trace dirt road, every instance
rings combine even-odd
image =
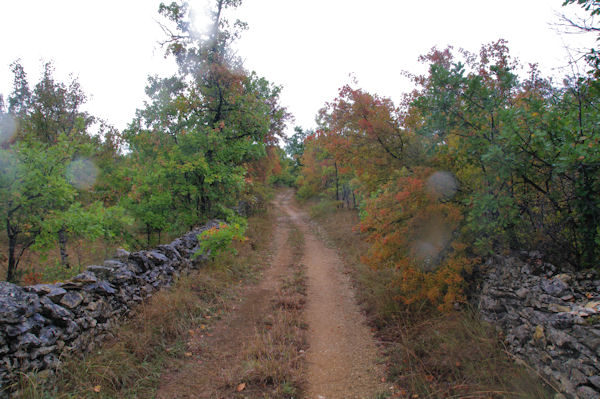
[[[304,313],[304,319],[308,326],[307,338],[309,347],[306,353],[305,397],[311,399],[348,399],[352,398],[371,399],[386,389],[380,381],[383,374],[377,363],[377,350],[364,317],[355,302],[350,281],[343,271],[343,264],[333,249],[328,248],[312,230],[307,216],[293,204],[293,190],[280,191],[273,204],[277,214],[270,265],[264,271],[262,281],[256,286],[246,288],[239,306],[226,317],[216,324],[210,336],[200,338],[201,356],[196,359],[189,359],[171,368],[163,377],[157,398],[180,398],[263,397],[257,387],[249,387],[242,392],[236,392],[235,387],[241,381],[235,380],[243,368],[245,347],[252,334],[256,334],[259,324],[270,311],[269,305],[280,291],[282,279],[291,272],[287,266],[299,259],[293,259],[288,237],[291,228],[298,228],[304,235],[304,252],[301,256],[307,279],[307,301]]]
[[[303,260],[308,278],[307,303],[305,315],[309,328],[308,337],[309,349],[307,355],[308,368],[307,373],[307,398],[312,399],[373,398],[377,393],[385,391],[385,386],[379,382],[383,374],[377,363],[377,350],[364,316],[355,302],[352,288],[349,279],[343,272],[343,265],[335,250],[327,247],[324,243],[311,229],[306,216],[288,201],[281,201],[283,209],[304,234],[305,240],[305,252]]]

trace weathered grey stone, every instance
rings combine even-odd
[[[41,311],[43,315],[55,321],[59,325],[65,326],[67,323],[67,321],[73,317],[72,313],[66,309],[54,303],[46,297],[41,298],[42,307]]]
[[[559,297],[565,295],[570,294],[569,290],[569,286],[564,282],[558,279],[550,279],[548,280],[544,279],[541,284],[542,288],[547,294],[555,297]]]
[[[580,370],[573,368],[575,369],[571,369],[570,374],[570,381],[572,381],[576,386],[584,384],[587,382],[587,378]]]
[[[81,353],[94,347],[105,339],[114,336],[110,331],[119,319],[127,315],[133,306],[161,288],[172,284],[176,277],[194,267],[188,258],[197,248],[198,243],[197,234],[204,229],[197,229],[166,245],[161,245],[156,250],[142,251],[131,254],[125,251],[118,254],[118,260],[106,260],[102,266],[94,265],[69,281],[57,284],[43,284],[22,288],[10,283],[0,283],[0,387],[19,373],[38,369],[53,370],[59,363],[60,355],[70,351]],[[498,293],[511,300],[516,298],[511,288],[500,288]],[[518,321],[513,315],[502,315],[505,323],[513,324]]]
[[[102,280],[92,284],[85,286],[84,290],[91,292],[102,295],[112,295],[116,293],[116,291],[114,287],[109,283],[106,281]]]
[[[530,291],[528,288],[522,287],[516,291],[516,295],[520,298],[522,299],[526,298]]]
[[[32,347],[39,347],[41,343],[41,342],[36,336],[29,332],[25,334],[21,336],[20,336],[15,346],[15,350],[19,350],[26,349]]]
[[[136,277],[134,273],[126,267],[121,267],[113,272],[113,273],[109,280],[119,285],[123,284],[130,281],[134,280]]]
[[[80,305],[83,301],[83,297],[79,292],[69,291],[64,295],[60,301],[60,305],[62,305],[66,307],[66,308],[73,309]]]
[[[84,271],[84,272],[79,274],[73,278],[72,277],[71,282],[84,284],[88,284],[97,282],[97,278],[94,273],[88,271]]]
[[[561,305],[554,303],[550,303],[548,307],[549,310],[556,313],[567,312],[571,311],[571,308],[568,306]]]
[[[87,267],[87,271],[92,273],[96,276],[101,279],[106,279],[110,278],[116,267],[110,267],[105,264],[104,266],[96,265],[92,265]]]
[[[600,301],[596,304],[593,298],[591,306],[585,307],[589,302],[589,292],[594,292],[595,287],[583,273],[576,275],[570,271],[555,276],[556,268],[549,264],[535,261],[531,268],[532,274],[522,273],[526,265],[521,265],[516,259],[497,256],[491,261],[486,262],[485,276],[478,302],[483,318],[497,324],[505,333],[507,349],[525,360],[539,372],[557,383],[564,392],[572,396],[577,395],[576,388],[595,386],[589,378],[593,378],[594,383],[600,384],[600,369],[600,330],[588,321],[590,316],[600,312]],[[515,296],[506,295],[511,289]]]
[[[0,282],[0,323],[18,323],[22,322],[36,312],[39,311],[39,297],[35,294],[27,292],[20,287],[8,282]]]
[[[65,331],[65,335],[68,339],[72,339],[80,332],[80,328],[77,323],[76,323],[72,320],[68,320],[67,325]]]
[[[596,390],[600,390],[600,375],[594,375],[588,377],[588,381]]]
[[[569,346],[573,347],[573,344],[577,341],[573,337],[566,333],[562,331],[551,328],[547,328],[547,336],[550,341],[556,345],[560,347]]]
[[[29,319],[17,324],[7,325],[5,329],[6,335],[10,337],[15,337],[26,333],[36,326],[36,323]]]
[[[504,311],[505,309],[504,305],[502,305],[500,301],[493,298],[489,296],[482,296],[480,299],[480,308],[484,309],[488,311],[498,313]]]
[[[44,367],[48,369],[53,369],[57,368],[60,364],[60,360],[59,359],[55,354],[51,353],[46,355],[45,355],[43,359]]]
[[[54,284],[38,284],[33,286],[25,287],[26,290],[30,292],[34,292],[40,296],[45,296],[52,300],[53,302],[57,303],[67,291],[58,285]]]
[[[119,260],[126,260],[129,258],[130,252],[125,250],[126,249],[118,248],[115,252],[114,257]]]
[[[39,333],[40,345],[45,346],[51,346],[57,341],[60,336],[60,331],[57,327],[53,326],[44,327]]]
[[[579,386],[576,391],[577,395],[580,399],[599,399],[600,395],[597,391],[590,387],[585,385],[583,386]]]

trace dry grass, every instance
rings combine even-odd
[[[97,350],[82,357],[65,357],[59,375],[44,382],[43,375],[29,375],[22,378],[19,396],[25,398],[147,398],[153,397],[166,364],[176,358],[185,358],[188,353],[187,338],[200,324],[209,325],[220,317],[228,308],[243,282],[254,278],[265,251],[269,246],[273,223],[270,215],[260,215],[249,220],[248,241],[238,244],[238,257],[227,253],[207,265],[202,270],[180,278],[173,288],[159,292],[146,303],[137,308],[134,316],[117,330],[114,338]]]
[[[25,251],[19,263],[17,274],[20,283],[24,285],[59,281],[63,281],[80,273],[89,265],[102,264],[104,260],[113,256],[117,248],[121,247],[136,250],[146,246],[146,234],[139,233],[139,229],[132,227],[129,232],[129,246],[124,240],[111,242],[101,239],[93,240],[71,238],[66,246],[71,268],[66,268],[61,265],[58,246],[47,251],[37,251],[30,249]],[[6,276],[7,264],[8,243],[5,232],[0,232],[0,280],[4,280]],[[162,233],[160,241],[155,233],[151,240],[151,246],[168,243],[180,235],[178,232]]]
[[[544,398],[553,396],[543,382],[523,367],[514,363],[506,353],[495,329],[477,317],[476,312],[466,309],[446,314],[432,313],[410,313],[394,299],[396,288],[388,283],[394,280],[392,270],[374,271],[360,262],[361,256],[367,252],[368,244],[352,229],[359,223],[357,212],[322,204],[309,203],[305,206],[324,229],[331,245],[335,246],[349,268],[355,284],[358,298],[366,312],[384,351],[388,374],[388,380],[397,387],[393,397],[410,398]]]
[[[242,374],[242,380],[248,383],[251,390],[243,392],[243,397],[277,398],[286,399],[301,397],[305,381],[303,376],[304,366],[304,354],[306,350],[306,341],[305,336],[306,324],[303,318],[306,290],[306,279],[302,264],[295,262],[288,266],[291,273],[283,282],[282,287],[277,296],[271,303],[271,310],[258,328],[246,351]],[[292,259],[300,259],[303,248],[303,235],[295,226],[290,232],[289,241],[293,249]]]

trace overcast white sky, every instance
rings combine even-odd
[[[245,61],[245,67],[284,87],[281,100],[296,117],[296,124],[308,128],[312,127],[316,111],[335,96],[339,87],[350,81],[349,74],[353,74],[364,89],[398,100],[403,93],[411,89],[410,82],[402,76],[401,71],[418,72],[424,70],[416,59],[434,46],[443,47],[450,45],[476,52],[482,44],[502,38],[508,39],[512,54],[525,63],[537,62],[547,75],[563,76],[566,72],[556,69],[567,65],[568,55],[565,46],[579,48],[592,46],[593,38],[580,35],[559,35],[552,25],[558,22],[557,13],[578,10],[575,6],[561,8],[562,0],[454,0],[405,1],[401,0],[245,0],[238,13],[251,27],[237,44],[238,53]],[[9,64],[20,57],[32,85],[37,81],[44,61],[55,61],[57,79],[66,80],[70,73],[77,77],[90,98],[86,108],[92,113],[123,129],[142,105],[147,76],[156,74],[165,76],[174,71],[174,63],[163,58],[163,51],[157,43],[164,36],[156,21],[161,19],[157,12],[159,0],[22,0],[16,1],[0,0],[0,92],[6,97],[11,92],[12,80]],[[190,1],[200,9],[207,0]]]

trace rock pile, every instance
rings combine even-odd
[[[570,396],[585,399],[600,398],[600,281],[597,271],[558,273],[555,266],[543,261],[540,252],[523,252],[517,257],[496,257],[489,260],[484,267],[484,280],[478,300],[479,308],[486,320],[494,323],[501,328],[509,351],[526,362],[551,381],[564,393]]]
[[[103,265],[89,266],[86,270],[69,281],[55,284],[44,284],[22,287],[6,282],[0,282],[0,398],[18,374],[35,370],[52,370],[59,364],[60,355],[66,351],[84,352],[90,351],[100,342],[111,336],[111,330],[116,323],[130,312],[131,308],[142,301],[160,288],[171,285],[180,273],[198,265],[202,257],[192,261],[191,257],[198,247],[197,235],[202,231],[215,226],[215,221],[192,231],[166,245],[162,245],[152,250],[129,253],[120,249],[114,259],[104,261]]]

